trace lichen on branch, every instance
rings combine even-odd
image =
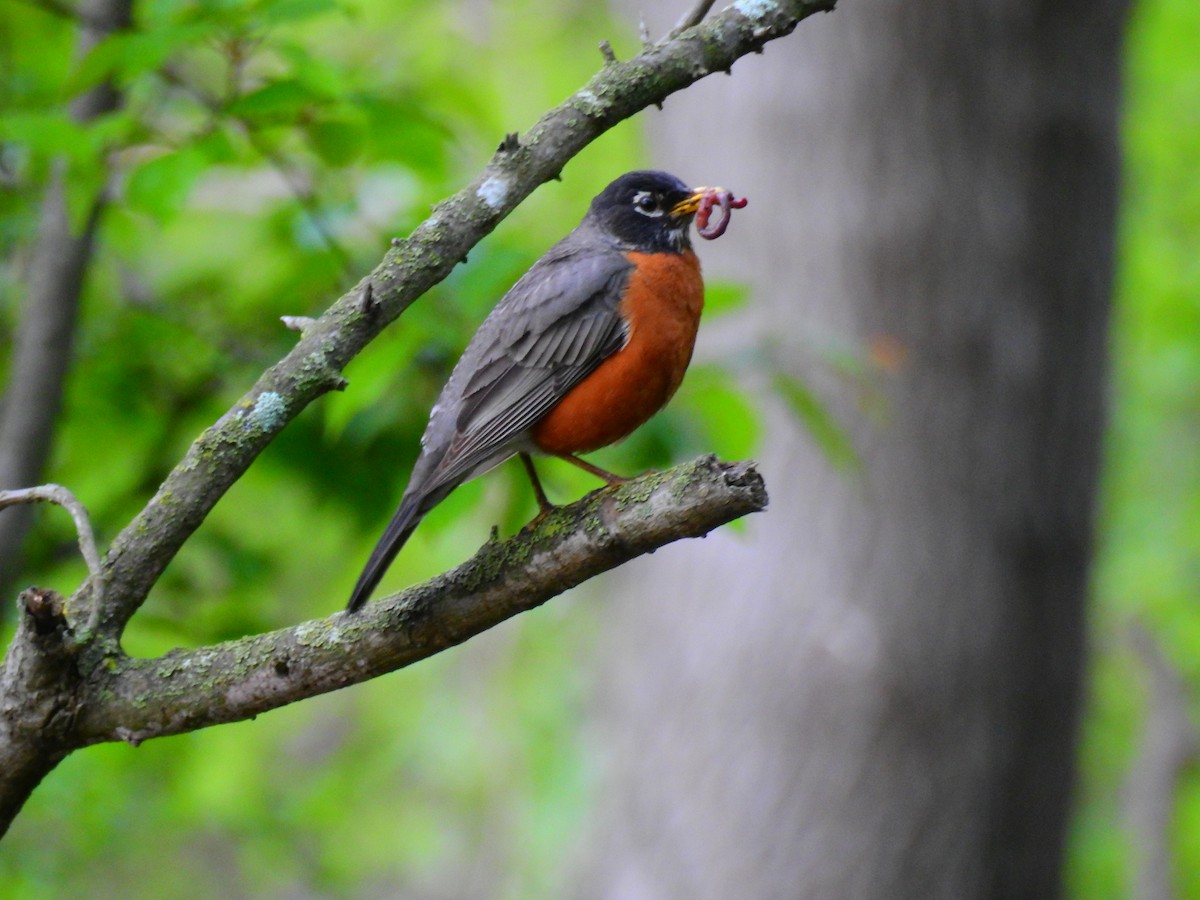
[[[89,683],[76,726],[81,743],[120,740],[136,742],[251,717],[298,700],[363,681],[419,661],[532,608],[599,573],[681,538],[701,537],[726,522],[766,507],[766,489],[753,463],[722,463],[710,456],[617,486],[601,489],[568,506],[557,508],[509,539],[488,541],[468,562],[425,583],[370,604],[355,614],[339,612],[324,618],[198,650],[178,650],[158,659],[113,658]]]
[[[741,0],[714,17],[651,46],[629,61],[605,64],[580,90],[541,117],[525,134],[506,138],[482,173],[452,197],[438,204],[429,218],[389,250],[380,264],[307,328],[291,352],[269,369],[238,403],[197,440],[142,511],[115,539],[106,561],[109,572],[100,628],[116,639],[171,559],[216,503],[278,432],[278,428],[246,429],[244,416],[268,391],[278,397],[280,413],[275,422],[281,428],[317,397],[345,385],[340,374],[344,366],[419,296],[445,277],[466,254],[540,184],[557,177],[569,160],[610,127],[712,73],[728,71],[739,58],[792,31],[807,15],[832,9],[837,0]],[[362,302],[369,288],[371,300],[369,309]]]

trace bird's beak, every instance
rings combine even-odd
[[[692,215],[696,213],[700,206],[702,199],[714,189],[707,187],[694,188],[692,194],[671,208],[670,213],[672,217],[680,218]]]

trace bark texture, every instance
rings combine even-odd
[[[1083,666],[1084,611],[1101,434],[1117,175],[1118,54],[1125,0],[1042,2],[942,0],[920,6],[884,1],[844,5],[761,58],[739,63],[737,78],[707,84],[668,105],[655,127],[656,165],[748,195],[750,206],[706,258],[708,271],[752,284],[751,312],[720,334],[702,331],[701,356],[752,346],[807,382],[850,430],[862,468],[838,472],[777,399],[771,402],[762,466],[773,486],[773,510],[737,536],[626,568],[607,588],[618,597],[632,584],[656,602],[619,601],[599,653],[593,738],[606,755],[597,822],[584,851],[578,895],[591,898],[1044,898],[1058,896]],[[850,342],[862,348],[869,377],[848,379],[829,364]],[[719,123],[720,141],[697,142],[696,122]]]

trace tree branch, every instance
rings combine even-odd
[[[155,660],[121,659],[98,670],[80,707],[77,738],[83,744],[120,739],[133,742],[243,719],[315,695],[357,683],[411,664],[455,645],[606,570],[683,537],[698,537],[729,521],[766,507],[766,489],[753,463],[720,463],[713,457],[704,457],[664,473],[653,473],[617,487],[596,491],[574,504],[553,510],[510,539],[489,542],[470,560],[451,572],[370,605],[354,615],[340,613],[273,632],[192,651],[177,651]]]
[[[1200,757],[1200,736],[1189,712],[1191,702],[1184,679],[1165,656],[1161,647],[1147,626],[1139,621],[1129,627],[1128,639],[1144,671],[1145,717],[1135,759],[1128,772],[1122,790],[1122,809],[1125,827],[1133,843],[1134,861],[1132,895],[1145,900],[1165,900],[1174,896],[1171,836],[1179,783],[1184,773]]]
[[[63,598],[54,592],[31,588],[21,593],[19,605],[24,614],[20,618],[16,634],[0,668],[0,837],[4,834],[26,799],[46,774],[76,746],[70,739],[74,693],[80,682],[74,660],[77,647],[70,638],[63,615]]]
[[[805,16],[832,9],[836,0],[783,0],[779,2],[739,3],[674,39],[661,41],[630,61],[607,64],[562,105],[550,110],[514,145],[507,141],[480,175],[462,191],[435,207],[433,214],[406,239],[397,243],[374,271],[332,305],[304,335],[290,354],[266,372],[244,397],[196,441],[145,508],[115,540],[106,559],[110,575],[99,627],[115,640],[174,555],[215,504],[285,424],[317,397],[344,384],[340,371],[372,339],[418,297],[434,285],[538,185],[558,176],[565,163],[608,128],[713,72],[727,71],[740,56],[760,50],[767,41],[789,34]],[[369,284],[374,303],[368,311],[359,302]]]
[[[0,510],[10,506],[25,505],[40,502],[48,502],[62,507],[70,513],[75,523],[80,550],[88,567],[95,595],[102,596],[102,569],[92,528],[87,510],[67,488],[52,483],[30,488],[8,491],[0,490]]]
[[[668,34],[669,39],[677,36],[687,29],[693,27],[701,22],[714,4],[716,0],[698,0],[695,6],[681,17],[674,27]]]
[[[751,464],[721,464],[710,458],[596,493],[546,516],[510,540],[490,542],[465,566],[348,617],[343,613],[272,633],[152,660],[132,660],[120,650],[121,632],[175,553],[226,491],[281,429],[309,403],[329,390],[343,388],[342,369],[370,340],[440,279],[538,185],[557,176],[567,161],[608,128],[714,71],[727,71],[738,58],[789,32],[808,14],[833,8],[835,0],[742,0],[719,15],[624,62],[610,62],[567,101],[544,115],[525,135],[507,137],[482,173],[388,252],[379,266],[315,320],[303,323],[298,344],[192,445],[148,504],[114,541],[102,565],[103,597],[93,577],[67,603],[47,591],[22,594],[24,615],[0,672],[0,835],[44,774],[75,747],[108,740],[138,741],[247,717],[410,664],[463,640],[594,575],[681,537],[697,536],[766,504],[763,483]]]

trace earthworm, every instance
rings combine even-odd
[[[745,207],[748,202],[746,198],[736,199],[731,191],[715,188],[708,191],[702,198],[695,219],[698,234],[703,238],[713,240],[724,234],[731,218],[731,210]],[[720,206],[723,212],[716,222],[710,224],[709,220],[714,206]]]

